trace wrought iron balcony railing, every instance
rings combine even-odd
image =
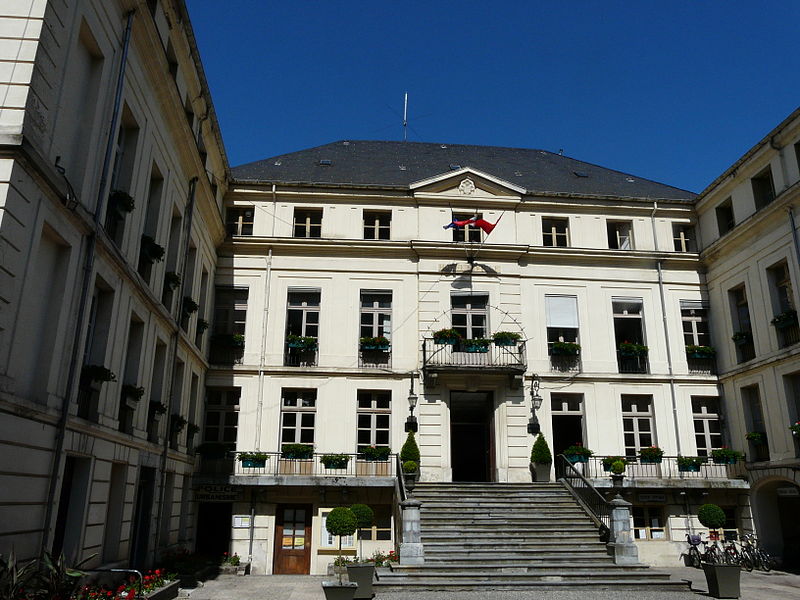
[[[687,355],[688,368],[690,374],[705,375],[711,375],[716,374],[716,359],[712,357],[692,357]]]
[[[744,462],[740,460],[732,464],[717,464],[709,457],[703,457],[704,462],[689,470],[684,470],[678,463],[678,456],[662,456],[661,461],[657,463],[644,462],[638,457],[624,457],[627,462],[624,474],[628,480],[645,479],[691,479],[704,480],[709,479],[720,480],[737,479],[745,474]],[[610,457],[594,455],[589,457],[586,463],[576,463],[577,467],[582,470],[585,477],[594,479],[599,478],[610,478],[611,472],[603,466],[603,459]]]
[[[526,361],[525,342],[520,341],[514,346],[499,346],[493,343],[483,348],[471,347],[467,345],[469,341],[452,344],[436,344],[432,338],[424,338],[423,343],[423,367],[441,369],[445,368],[464,369],[488,369],[508,371],[524,371],[526,367]]]
[[[633,356],[617,351],[617,356],[618,368],[620,373],[649,373],[649,363],[647,354],[643,356],[635,355]]]
[[[387,460],[363,460],[359,454],[331,454],[315,453],[311,458],[305,459],[283,458],[281,452],[265,452],[260,454],[265,458],[244,461],[240,459],[233,461],[231,474],[238,476],[300,476],[333,477],[339,478],[346,477],[395,477],[397,461],[394,454],[389,455]]]

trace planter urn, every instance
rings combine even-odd
[[[342,582],[341,584],[336,581],[323,581],[322,586],[326,600],[353,600],[358,587],[358,584],[354,582]]]
[[[702,567],[706,576],[709,595],[715,598],[740,598],[740,579],[741,567],[738,565],[714,564],[703,562]]]
[[[373,586],[373,581],[375,573],[375,567],[373,563],[358,563],[347,565],[347,572],[349,581],[357,583],[357,589],[352,597],[356,600],[370,599],[374,597]]]
[[[551,463],[530,463],[530,468],[533,478],[535,482],[549,482],[551,473]]]

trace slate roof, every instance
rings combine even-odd
[[[696,197],[694,193],[542,150],[484,146],[410,142],[349,140],[339,141],[238,166],[231,169],[234,180],[241,182],[299,183],[407,188],[409,184],[463,167],[470,167],[524,188],[530,192],[550,192],[589,195],[633,197],[691,202]]]

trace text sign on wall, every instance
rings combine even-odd
[[[795,497],[800,496],[800,490],[796,487],[779,487],[775,490],[778,496],[787,497]]]
[[[241,500],[241,488],[236,486],[228,485],[207,484],[197,486],[194,491],[196,501],[213,502],[229,502]]]
[[[666,494],[650,493],[644,493],[638,495],[639,502],[646,503],[666,503]]]

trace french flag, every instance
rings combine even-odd
[[[453,219],[449,224],[443,226],[443,229],[454,228],[461,228],[467,225],[474,225],[484,231],[487,235],[491,233],[496,226],[499,220],[493,224],[483,219],[476,216],[470,218],[465,220],[457,220]]]

